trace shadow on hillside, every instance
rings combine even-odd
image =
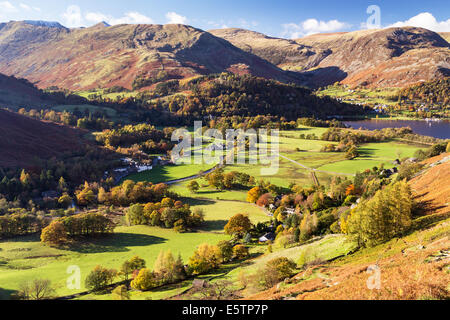
[[[372,148],[361,147],[357,149],[360,155],[359,154],[359,158],[369,158],[375,153],[376,149]]]
[[[201,226],[200,230],[205,231],[223,231],[225,226],[228,222],[227,220],[212,220],[208,221],[205,221],[203,225]]]
[[[445,208],[447,207],[444,205],[437,205],[431,200],[420,201],[419,199],[424,197],[428,195],[430,193],[428,192],[423,192],[425,193],[418,194],[413,197],[413,199],[415,203],[413,208],[414,216],[418,218],[422,217],[431,216],[429,213],[431,212],[435,212]],[[439,215],[437,215],[437,219],[439,219]],[[445,218],[445,214],[441,216]]]
[[[213,200],[207,199],[189,198],[182,198],[181,200],[182,202],[190,205],[191,206],[198,206],[211,205],[215,204],[215,201]],[[201,191],[196,194],[201,195]],[[210,193],[208,192],[202,192],[205,193]]]
[[[68,250],[80,253],[92,253],[115,252],[125,252],[130,251],[129,247],[141,247],[158,244],[165,243],[167,239],[148,235],[129,233],[116,233],[114,234],[100,237],[89,240],[82,240],[77,242],[68,248]]]
[[[310,87],[321,87],[330,85],[343,80],[349,75],[338,67],[334,66],[329,66],[331,67],[319,68],[310,71],[302,72],[300,73],[306,77]]]
[[[0,288],[0,300],[10,300],[11,295],[17,292],[18,291],[13,290],[5,289]]]
[[[11,242],[9,243],[28,242],[40,242],[40,233],[36,233],[36,234],[27,235],[23,236],[20,236],[12,238],[8,238],[2,239],[0,237],[1,242],[6,242],[4,243]]]

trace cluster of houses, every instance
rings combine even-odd
[[[259,238],[259,242],[260,242],[264,243],[270,241],[274,241],[276,237],[276,234],[272,231],[270,231]],[[273,212],[278,209],[278,206],[275,204],[280,202],[284,195],[280,195],[276,197],[275,196],[274,203],[269,205],[269,209],[270,211],[269,216],[273,216]],[[295,208],[290,207],[286,207],[288,208],[285,208],[284,213],[289,216],[293,214],[295,214]]]
[[[123,167],[115,169],[111,172],[107,171],[104,174],[104,180],[111,176],[114,180],[114,183],[117,184],[126,177],[134,173],[138,173],[151,170],[156,166],[163,166],[168,165],[173,163],[169,160],[166,160],[161,157],[157,157],[152,159],[152,163],[150,164],[145,163],[141,163],[130,158],[123,158],[121,159],[124,165]]]

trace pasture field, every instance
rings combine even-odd
[[[125,180],[131,180],[136,182],[145,181],[149,181],[154,183],[158,183],[176,180],[197,175],[202,172],[212,169],[216,164],[182,164],[184,165],[179,165],[157,166],[151,170],[146,171],[132,174],[126,177]]]
[[[188,261],[198,245],[205,243],[215,244],[219,241],[229,239],[225,234],[204,232],[179,234],[171,230],[154,227],[142,226],[133,226],[131,227],[117,227],[114,234],[80,243],[69,250],[63,250],[51,248],[42,245],[37,236],[22,237],[0,243],[0,285],[8,293],[18,289],[24,281],[42,278],[51,280],[56,287],[59,296],[85,291],[84,282],[85,278],[96,265],[101,265],[105,267],[119,269],[123,262],[136,255],[146,260],[148,266],[152,268],[155,261],[161,250],[171,250],[174,255],[180,254],[184,262]],[[80,290],[69,290],[66,286],[66,281],[69,275],[66,271],[70,265],[80,266],[82,282]]]
[[[351,90],[347,88],[340,86],[331,86],[323,91],[318,92],[318,96],[328,96],[336,98],[341,98],[345,102],[359,102],[367,104],[377,104],[396,105],[397,103],[398,88],[369,89],[359,89]]]
[[[70,113],[72,113],[77,109],[82,113],[86,111],[93,113],[98,112],[107,112],[105,113],[109,116],[108,117],[114,118],[117,114],[116,110],[112,109],[113,108],[102,107],[91,105],[86,105],[59,105],[52,108],[53,110],[61,112],[66,111]]]
[[[252,204],[244,202],[234,201],[222,201],[202,199],[189,199],[185,202],[191,203],[191,210],[202,209],[205,214],[205,224],[201,229],[206,231],[223,233],[224,228],[230,218],[237,213],[247,214],[253,224],[270,220],[270,218],[263,209]]]
[[[101,95],[103,98],[107,98],[113,100],[117,99],[119,97],[127,98],[130,97],[135,97],[139,92],[140,91],[123,92],[119,92],[105,93],[103,89],[98,89],[100,90],[92,91],[80,91],[76,92],[76,94],[89,100],[89,96],[94,95],[92,94]]]
[[[175,184],[170,186],[170,190],[178,194],[183,197],[187,198],[191,197],[196,198],[202,198],[214,200],[232,200],[245,202],[246,200],[248,190],[226,190],[220,191],[210,187],[206,185],[208,183],[203,179],[197,179],[196,181],[201,185],[201,189],[195,194],[190,192],[187,187],[189,181],[184,182]]]
[[[397,142],[383,142],[379,143],[373,143],[365,144],[358,148],[360,156],[353,160],[347,160],[337,161],[317,167],[320,170],[347,173],[355,173],[375,166],[379,167],[381,163],[384,164],[385,168],[391,168],[394,166],[392,162],[397,159],[408,157],[412,157],[417,150],[421,149],[421,147],[413,145]]]

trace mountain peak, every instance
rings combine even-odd
[[[92,28],[103,27],[110,27],[111,25],[104,21],[102,21],[98,23],[93,26],[92,27]]]
[[[65,28],[64,26],[57,22],[53,21],[32,20],[24,20],[23,23],[35,26],[43,27],[58,28]]]

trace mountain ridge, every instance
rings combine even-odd
[[[255,55],[246,53],[225,40],[202,30],[189,26],[172,24],[168,25],[118,25],[99,28],[95,26],[82,29],[53,28],[30,25],[23,22],[11,22],[0,28],[0,73],[26,78],[41,88],[56,86],[72,90],[82,90],[103,87],[121,86],[130,89],[134,80],[139,77],[155,77],[161,70],[166,73],[166,80],[188,78],[199,75],[229,71],[240,74],[249,74],[293,83],[297,78]]]
[[[426,29],[409,27],[372,30],[366,30],[350,32],[312,35],[299,39],[291,40],[268,37],[255,32],[241,29],[232,29],[210,30],[213,34],[223,37],[242,49],[249,51],[266,59],[283,69],[298,71],[310,78],[309,86],[322,86],[331,84],[336,81],[340,81],[351,86],[384,87],[396,86],[403,87],[421,81],[448,76],[450,68],[450,44],[438,34]]]

